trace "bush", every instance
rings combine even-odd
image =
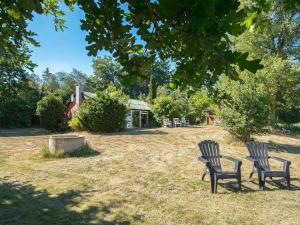
[[[213,101],[212,99],[207,96],[207,93],[199,91],[192,95],[189,99],[189,111],[188,118],[192,124],[198,122],[198,121],[203,122],[205,118],[205,115],[204,110],[208,107],[212,105]]]
[[[220,81],[219,88],[221,95],[226,96],[226,100],[224,99],[220,112],[222,123],[229,132],[234,136],[238,138],[243,141],[250,141],[250,134],[261,132],[263,128],[267,125],[268,121],[269,108],[268,105],[268,96],[264,89],[263,85],[258,83],[255,77],[241,74],[241,81],[234,81],[227,77],[222,76]]]
[[[94,132],[114,132],[122,130],[125,126],[125,120],[127,112],[127,109],[125,105],[121,103],[115,98],[111,97],[107,94],[101,93],[97,93],[96,97],[89,99],[82,104],[79,109],[74,118],[69,124],[74,130],[83,129]]]
[[[75,117],[70,120],[69,119],[68,125],[71,129],[76,130],[78,131],[83,129],[82,124],[80,121],[79,116],[77,116]]]
[[[129,97],[129,96],[124,93],[122,89],[117,87],[112,83],[110,83],[106,89],[105,92],[106,93],[111,97],[114,99],[118,100],[121,103],[125,105],[128,103]]]
[[[181,99],[176,100],[170,96],[160,96],[155,99],[153,104],[152,107],[152,111],[157,122],[161,124],[162,123],[164,118],[168,119],[179,118],[183,117],[187,115],[187,108],[185,101]]]
[[[278,112],[278,116],[279,122],[286,124],[289,126],[292,124],[296,124],[296,123],[300,122],[300,108],[297,106],[293,106],[290,108],[289,109],[286,105],[286,108],[282,109]]]
[[[37,102],[38,101],[39,93],[35,90],[29,88],[26,90],[18,90],[18,94],[14,94],[7,96],[0,94],[0,127],[7,128],[27,127],[31,125],[35,114]]]
[[[41,125],[46,129],[54,131],[56,130],[60,130],[65,127],[66,117],[64,112],[65,108],[62,98],[51,94],[44,97],[37,103],[37,113],[40,117]]]

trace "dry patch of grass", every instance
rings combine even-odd
[[[252,179],[247,179],[252,167],[250,162],[246,161],[247,151],[245,147],[240,145],[236,146],[227,144],[226,137],[227,133],[217,126],[196,128],[165,128],[127,131],[122,133],[101,135],[86,133],[79,133],[85,136],[91,146],[98,154],[76,157],[46,160],[41,157],[40,150],[47,144],[48,136],[39,133],[26,135],[16,134],[4,135],[0,131],[0,224],[62,224],[66,225],[87,224],[101,224],[105,225],[118,224],[184,225],[191,224],[300,224],[300,139],[285,136],[271,135],[256,137],[258,140],[270,143],[272,147],[270,154],[287,159],[292,161],[291,171],[293,191],[284,190],[282,182],[267,182],[268,191],[259,191],[256,176]],[[217,195],[210,194],[210,186],[208,176],[203,183],[200,178],[203,166],[197,159],[199,152],[196,144],[203,139],[212,139],[219,142],[222,154],[231,156],[242,160],[243,189],[242,193],[236,192],[235,183],[226,181],[222,182]],[[224,162],[226,167],[230,169],[233,165]],[[274,162],[273,167],[281,166]]]

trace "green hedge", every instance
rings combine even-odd
[[[66,117],[64,111],[65,111],[65,107],[63,103],[63,101],[61,97],[51,94],[42,98],[37,104],[37,113],[40,117],[41,125],[46,129],[54,131],[56,130],[60,130],[66,127],[65,123],[66,121]]]
[[[158,123],[162,124],[163,120],[164,119],[168,119],[172,120],[174,118],[178,118],[185,117],[187,113],[186,112],[188,107],[182,99],[176,100],[175,100],[170,96],[160,96],[155,99],[153,104],[152,107],[152,111],[154,115],[154,117]]]
[[[97,93],[97,96],[89,99],[82,104],[76,114],[74,118],[69,122],[69,126],[76,130],[86,130],[94,132],[114,132],[122,130],[125,126],[125,120],[127,112],[127,107],[116,99],[104,93]]]

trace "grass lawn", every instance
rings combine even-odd
[[[226,132],[218,127],[202,127],[200,128],[165,128],[141,130],[133,130],[115,134],[99,135],[82,133],[97,153],[90,156],[76,157],[57,159],[42,159],[40,151],[47,143],[49,135],[37,130],[0,130],[0,225],[77,225],[81,224],[122,225],[134,224],[155,225],[224,224],[260,224],[277,225],[282,224],[293,225],[300,224],[300,139],[291,136],[269,135],[255,138],[272,144],[271,155],[281,157],[292,161],[291,172],[292,182],[292,191],[284,189],[285,183],[281,181],[267,182],[267,191],[259,191],[256,174],[252,179],[247,178],[253,165],[245,159],[248,150],[243,146],[233,146],[226,143]],[[242,160],[243,192],[236,192],[235,182],[221,181],[217,194],[210,194],[210,185],[208,176],[201,182],[201,173],[204,166],[196,159],[199,154],[197,143],[205,139],[213,139],[219,142],[222,153]],[[232,168],[232,164],[225,163],[225,167]],[[273,163],[274,168],[281,165]]]

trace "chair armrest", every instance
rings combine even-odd
[[[221,158],[223,158],[233,162],[241,162],[241,161],[229,156],[221,156]]]
[[[201,156],[200,157],[199,155],[198,160],[204,163],[205,165],[208,161],[208,160]]]
[[[202,161],[209,170],[211,172],[215,172],[213,173],[217,172],[213,167],[209,161],[203,157],[201,155],[200,157],[199,155],[198,160]]]
[[[287,160],[277,157],[272,157],[274,156],[270,157],[269,158],[285,163],[290,163],[291,165],[291,162]]]
[[[264,169],[262,168],[261,167],[256,159],[252,158],[251,156],[247,156],[246,159],[247,159],[252,162],[253,162],[254,165],[258,172],[259,172]]]
[[[254,163],[256,160],[250,156],[248,156],[245,158]]]
[[[240,172],[240,168],[242,164],[242,161],[236,159],[229,156],[220,156],[225,159],[226,159],[235,163],[235,172]]]
[[[283,171],[289,171],[289,168],[291,164],[291,161],[286,160],[278,157],[269,157],[269,158],[279,161],[283,163]]]

